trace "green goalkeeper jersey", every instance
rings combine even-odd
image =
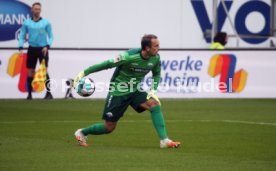
[[[141,48],[136,49],[131,49],[122,53],[118,57],[111,59],[107,60],[101,63],[93,65],[88,68],[84,70],[85,76],[91,73],[97,72],[102,70],[111,68],[116,67],[116,69],[111,79],[110,83],[109,94],[116,96],[120,96],[128,94],[134,92],[139,88],[140,88],[141,82],[145,76],[147,74],[152,70],[152,89],[156,91],[160,80],[160,57],[158,53],[156,56],[151,56],[147,59],[144,59],[141,55]]]

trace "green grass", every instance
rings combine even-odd
[[[258,170],[269,171],[276,170],[276,99],[225,99],[213,100],[209,99],[195,100],[163,100],[162,106],[167,125],[168,133],[171,138],[182,142],[182,146],[177,149],[159,149],[159,141],[151,122],[149,113],[136,114],[130,107],[120,121],[116,130],[112,134],[100,136],[90,136],[88,141],[91,147],[85,148],[80,147],[76,144],[73,134],[76,129],[101,121],[102,112],[104,101],[100,100],[55,100],[51,101],[35,100],[31,101],[19,100],[0,100],[0,170],[37,170],[41,171],[46,170],[129,170],[145,170],[149,171],[156,170],[199,170],[221,171],[228,170]]]

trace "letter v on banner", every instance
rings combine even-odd
[[[204,4],[203,0],[191,0],[192,5],[197,18],[202,31],[204,34],[207,30],[211,30],[212,29],[212,25],[210,17],[208,15],[205,4]],[[218,7],[217,9],[217,13],[218,19],[217,17],[218,26],[217,30],[220,31],[221,31],[222,28],[226,19],[227,15],[224,10],[222,3],[220,2]],[[229,1],[224,1],[226,5],[228,11],[229,11],[232,5],[233,1],[231,0]],[[211,42],[211,38],[209,37],[210,38],[205,37],[206,42],[210,43]]]

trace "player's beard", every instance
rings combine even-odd
[[[39,13],[35,14],[34,12],[33,17],[36,18],[40,18],[40,14]]]
[[[158,53],[158,51],[157,51],[153,53],[152,52],[151,56],[156,56]]]

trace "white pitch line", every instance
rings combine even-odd
[[[276,126],[276,123],[270,123],[262,122],[258,122],[244,121],[230,120],[222,120],[223,122],[230,123],[235,123],[250,124],[265,125],[269,125]]]
[[[276,126],[276,123],[258,122],[247,121],[231,120],[165,120],[165,122],[172,122],[170,123],[177,122],[213,122],[213,123],[217,122],[238,124],[242,124],[257,125],[263,125]],[[64,121],[0,121],[0,124],[28,124],[45,123],[87,123],[102,122],[98,120],[79,121],[66,120]],[[138,122],[136,123],[143,122],[153,122],[150,120],[123,120],[118,122],[123,123],[133,123]]]

